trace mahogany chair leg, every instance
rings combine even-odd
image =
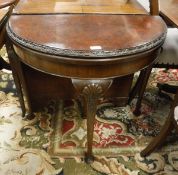
[[[150,66],[143,70],[142,71],[141,77],[142,75],[143,77],[141,80],[143,81],[139,83],[142,85],[138,87],[140,87],[140,89],[138,89],[138,97],[135,109],[133,113],[135,114],[133,115],[139,116],[141,114],[140,107],[141,109],[141,104],[143,97],[147,84],[149,77],[151,73],[152,67],[152,65],[150,65]]]
[[[140,153],[143,157],[147,156],[151,153],[156,149],[160,147],[165,140],[165,139],[169,134],[173,128],[173,113],[171,112],[168,117],[160,132],[158,136],[156,136],[146,148]]]
[[[171,109],[167,118],[164,125],[163,125],[159,134],[159,135],[155,137],[147,147],[141,152],[141,156],[146,156],[148,155],[160,146],[161,146],[161,145],[165,140],[168,135],[174,127],[175,123],[174,116],[174,109],[176,105],[177,107],[178,101],[178,90],[177,92],[174,99],[173,103],[171,107]]]

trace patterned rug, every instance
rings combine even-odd
[[[135,117],[131,112],[134,110],[136,99],[133,100],[130,106],[122,107],[117,107],[110,103],[104,103],[98,106],[95,125],[94,134],[93,150],[96,160],[90,165],[85,164],[83,160],[83,156],[86,149],[86,120],[82,119],[80,109],[76,101],[61,101],[57,103],[53,101],[47,106],[40,113],[36,113],[36,117],[32,120],[24,120],[21,116],[21,112],[11,72],[5,71],[0,71],[0,163],[0,174],[5,175],[72,175],[145,175],[149,174],[162,175],[178,175],[178,138],[174,132],[167,139],[162,148],[153,153],[149,156],[145,158],[140,157],[139,153],[151,140],[155,136],[159,133],[161,127],[164,123],[169,111],[172,96],[169,94],[162,96],[158,96],[158,90],[156,86],[157,82],[178,83],[178,70],[173,70],[165,71],[161,69],[154,69],[151,75],[144,98],[141,109],[142,113],[139,117]],[[55,108],[56,104],[59,107]],[[135,78],[139,75],[136,74]]]

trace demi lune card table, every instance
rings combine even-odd
[[[34,112],[40,101],[42,103],[48,99],[47,96],[57,97],[58,99],[75,98],[80,97],[80,101],[82,102],[83,112],[87,119],[87,145],[86,162],[93,160],[92,147],[94,123],[98,100],[106,94],[111,95],[120,93],[124,93],[128,94],[130,87],[132,78],[134,73],[149,66],[155,60],[164,41],[166,34],[166,26],[160,17],[147,15],[144,10],[136,1],[128,0],[133,9],[133,3],[137,9],[137,13],[143,15],[124,15],[132,12],[131,6],[127,7],[124,14],[124,5],[117,5],[123,10],[121,14],[117,10],[113,13],[111,10],[106,11],[106,4],[103,10],[101,1],[93,1],[93,3],[97,3],[101,5],[88,5],[91,9],[90,13],[86,13],[83,2],[89,3],[91,1],[71,1],[71,7],[68,5],[61,11],[60,5],[62,1],[39,0],[39,5],[33,0],[20,1],[14,10],[14,12],[9,21],[6,30],[9,38],[8,49],[9,57],[10,61],[13,66],[13,73],[16,78],[16,85],[22,88],[25,95],[30,113]],[[118,2],[113,0],[113,9]],[[69,12],[75,7],[75,11]],[[43,97],[46,92],[47,94],[46,98]],[[99,9],[99,14],[95,12]]]

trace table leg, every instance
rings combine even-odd
[[[17,92],[19,99],[20,104],[22,112],[22,116],[24,117],[26,112],[24,100],[24,98],[21,85],[19,76],[18,75],[18,71],[16,62],[16,58],[14,53],[13,48],[9,41],[6,42],[6,47],[7,51],[10,64],[12,72],[12,73],[14,80]]]
[[[136,82],[129,95],[128,105],[129,103],[130,105],[130,103],[136,96],[138,92],[138,91],[141,87],[142,83],[140,82],[143,82],[145,74],[145,71],[143,70],[141,70],[138,78]]]
[[[136,105],[134,112],[133,110],[134,115],[139,116],[141,114],[140,107],[141,109],[141,104],[143,97],[147,84],[149,77],[151,73],[152,67],[152,65],[151,65],[145,69],[141,71],[141,76],[140,74],[141,78],[137,80],[141,81],[137,84],[140,84],[136,86],[138,86],[137,90],[138,94],[138,99]]]
[[[94,126],[95,118],[97,107],[98,101],[100,97],[102,97],[105,92],[110,86],[112,84],[112,80],[111,79],[107,80],[82,80],[72,79],[72,82],[74,86],[78,92],[83,98],[84,105],[83,103],[83,105],[85,108],[87,120],[87,150],[85,160],[88,164],[89,163],[93,162],[94,158],[93,154],[92,153],[92,148],[93,138]]]
[[[29,96],[29,92],[27,84],[25,79],[24,74],[22,67],[22,64],[17,56],[16,55],[16,60],[17,64],[18,72],[21,82],[23,89],[23,90],[25,94],[27,105],[27,109],[25,115],[26,118],[29,119],[29,120],[34,118],[35,116],[34,111],[33,113],[31,102]]]
[[[7,51],[11,67],[13,76],[17,91],[21,107],[22,111],[22,116],[28,118],[26,119],[31,119],[35,117],[33,112],[32,111],[31,104],[29,98],[27,86],[25,80],[21,66],[21,63],[13,48],[12,44],[7,38],[6,45]],[[26,110],[25,102],[23,92],[25,93],[27,104],[28,110]]]

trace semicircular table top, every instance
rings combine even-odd
[[[74,15],[64,14],[58,15],[15,15],[10,18],[7,28],[7,31],[10,38],[20,45],[36,51],[52,55],[72,57],[101,57],[103,58],[123,56],[135,54],[151,49],[155,47],[164,41],[166,34],[166,26],[160,17],[141,15],[134,16],[134,15],[86,15],[76,14]]]
[[[11,5],[11,4],[15,3],[16,0],[0,0],[0,9]]]

